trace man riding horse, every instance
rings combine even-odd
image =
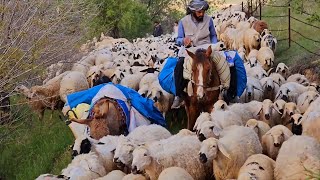
[[[241,95],[244,89],[246,82],[246,75],[242,60],[236,51],[213,51],[211,45],[217,43],[217,37],[212,18],[211,18],[205,14],[209,7],[208,3],[203,0],[192,0],[187,9],[187,16],[181,19],[178,26],[178,33],[177,44],[186,48],[187,58],[180,56],[178,61],[173,61],[168,62],[168,69],[176,62],[176,66],[174,68],[173,78],[175,86],[173,92],[176,96],[171,108],[178,108],[184,98],[188,119],[188,129],[192,129],[197,117],[199,116],[200,112],[211,112],[213,105],[222,94],[224,100],[228,103],[232,100]],[[183,54],[185,48],[181,48],[179,54]],[[164,72],[162,77],[168,77]],[[165,81],[159,83],[165,85]],[[192,51],[191,49],[196,49],[196,51]],[[186,88],[188,92],[184,92]]]
[[[211,18],[204,13],[208,10],[209,6],[207,2],[203,0],[192,0],[187,8],[187,15],[179,21],[178,28],[178,37],[176,41],[178,45],[187,47],[203,45],[204,44],[217,43],[217,37],[212,18]],[[180,57],[178,61],[174,72],[175,78],[176,92],[176,96],[173,103],[172,108],[178,108],[182,100],[183,93],[188,81],[183,78],[183,71],[184,57]]]

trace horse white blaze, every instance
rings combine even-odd
[[[204,65],[200,64],[197,66],[199,74],[198,79],[197,94],[198,98],[203,98],[204,94],[203,83],[203,66]]]

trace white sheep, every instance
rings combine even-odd
[[[206,122],[207,121],[211,121],[211,114],[207,112],[201,112],[199,116],[196,121],[194,126],[193,129],[196,133],[200,132],[202,123]]]
[[[163,170],[159,176],[158,180],[189,180],[193,180],[193,178],[187,171],[182,168],[178,167],[171,167]]]
[[[301,114],[305,113],[308,108],[313,101],[319,97],[319,93],[314,91],[309,91],[302,93],[297,99],[297,106],[300,111]]]
[[[60,83],[60,88],[59,92],[61,100],[64,102],[66,102],[66,96],[69,94],[83,90],[90,88],[85,75],[81,73],[76,71],[72,71],[63,77]]]
[[[279,125],[272,127],[266,134],[262,136],[262,140],[263,154],[265,154],[269,156],[271,158],[275,160],[277,157],[279,150],[281,147],[281,145],[293,135],[291,131],[286,127],[282,125]]]
[[[247,55],[252,51],[250,50],[257,49],[258,49],[258,45],[259,46],[261,41],[261,37],[259,33],[255,30],[250,28],[251,29],[248,29],[244,31],[243,40],[244,46],[246,50],[246,55]]]
[[[261,79],[265,77],[269,77],[268,76],[267,72],[263,69],[261,65],[256,65],[258,66],[255,66],[251,68],[246,69],[247,71],[247,75],[248,77],[252,77],[260,80]]]
[[[286,67],[286,64],[282,63],[279,63],[276,68],[276,71],[275,72],[280,74],[285,78],[287,78],[289,73],[289,69],[287,65]]]
[[[270,126],[266,123],[262,121],[259,121],[255,119],[249,119],[246,124],[246,127],[248,127],[254,130],[257,134],[259,138],[260,142],[262,142],[262,136],[267,133],[270,129]]]
[[[272,121],[270,122],[270,126],[272,127],[276,125],[280,125],[283,124],[283,119],[281,118],[284,112],[285,107],[286,103],[285,101],[281,99],[276,99],[278,100],[274,101],[272,108],[272,113],[271,117]]]
[[[262,98],[267,99],[274,100],[275,97],[280,87],[280,85],[276,82],[272,79],[274,78],[269,77],[265,77],[261,79],[260,82],[262,86],[262,90],[264,91],[264,97]]]
[[[297,102],[297,98],[303,93],[307,91],[316,91],[316,89],[314,87],[310,86],[311,87],[306,87],[296,82],[288,82],[280,86],[279,91],[278,91],[275,99],[282,99],[288,102],[288,101],[293,102]]]
[[[287,126],[291,131],[292,128],[292,124],[290,124],[290,122],[291,116],[297,113],[301,114],[300,113],[300,110],[298,109],[297,104],[293,102],[288,102],[290,103],[286,103],[284,107],[284,111],[281,117],[282,121],[281,119],[283,125]]]
[[[306,135],[312,137],[314,137],[320,144],[320,133],[319,129],[320,121],[320,112],[312,112],[308,114],[307,118],[303,120],[301,118],[302,130],[302,135]]]
[[[97,153],[91,152],[88,154],[82,154],[74,158],[71,163],[66,167],[68,168],[63,169],[61,174],[66,176],[70,178],[71,179],[95,179],[106,175],[106,171],[104,168],[102,160],[98,158],[100,157],[96,154]]]
[[[249,157],[240,169],[239,173],[238,178],[237,180],[245,180],[252,179],[267,180],[274,179],[274,175],[275,161],[267,156],[262,154],[256,154]]]
[[[280,75],[282,74],[276,73],[272,73],[268,76],[272,78],[274,82],[280,86],[285,83],[286,83],[286,81],[284,77],[285,76]]]
[[[267,71],[268,70],[274,65],[274,54],[272,50],[268,47],[261,47],[258,52],[257,58],[261,65],[262,65],[263,69]]]
[[[261,43],[261,47],[266,47],[270,48],[275,54],[277,43],[277,39],[271,34],[264,34],[266,35],[262,36]]]
[[[112,171],[105,176],[95,179],[96,180],[122,180],[123,178],[126,174],[123,172],[119,170],[116,170]]]
[[[241,126],[245,124],[242,121],[241,117],[240,117],[234,112],[230,110],[217,110],[213,109],[213,110],[211,113],[211,121],[213,121],[218,128],[223,129],[229,126],[236,125]]]
[[[309,81],[304,75],[297,73],[292,75],[291,75],[287,78],[287,82],[296,82],[305,86],[309,86]]]
[[[174,137],[163,140],[155,142],[136,148],[133,152],[132,169],[134,173],[144,172],[152,180],[157,179],[162,171],[166,168],[174,166],[180,167],[184,169],[195,179],[203,179],[211,177],[212,173],[212,164],[210,163],[202,164],[197,156],[200,149],[201,144],[198,140],[196,136],[179,136],[176,138]]]
[[[253,100],[262,101],[263,97],[263,90],[260,81],[258,79],[251,77],[247,77],[247,85],[245,90],[241,96],[240,98],[240,102],[245,103],[245,102],[249,102]]]
[[[164,128],[158,125],[150,125],[148,126],[140,126],[134,129],[127,137],[121,138],[121,139],[120,143],[116,146],[114,156],[114,162],[121,168],[127,167],[130,168],[132,161],[132,153],[135,148],[139,145],[146,143],[168,138],[172,135],[171,134],[170,132]]]
[[[121,80],[120,84],[129,88],[133,89],[137,91],[139,90],[139,84],[141,80],[144,75],[144,73],[138,73],[134,74],[131,74],[125,75],[123,79]]]
[[[256,59],[258,54],[258,50],[254,49],[253,50],[252,49],[248,55],[247,57],[246,55],[246,59],[248,60],[252,58],[255,58]]]
[[[39,176],[34,180],[66,180],[69,178],[63,175],[57,175],[47,174],[43,174]]]
[[[320,170],[320,144],[314,138],[306,136],[294,136],[285,142],[284,142],[279,152],[275,165],[274,175],[276,180],[289,180],[304,179],[308,179],[312,173],[318,173]]]
[[[220,140],[214,138],[210,138],[202,142],[200,152],[199,154],[201,162],[205,163],[209,161],[213,163],[213,168],[215,179],[219,180],[223,180],[233,178],[237,178],[239,170],[248,157],[254,154],[258,154],[262,152],[262,148],[257,135],[253,130],[247,127],[236,126],[228,127],[228,130]]]

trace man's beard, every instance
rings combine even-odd
[[[203,16],[197,17],[195,13],[193,13],[193,17],[199,22],[202,22],[203,20]]]

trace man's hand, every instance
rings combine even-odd
[[[191,46],[191,39],[188,37],[187,37],[183,39],[184,43],[185,48],[186,47]]]

